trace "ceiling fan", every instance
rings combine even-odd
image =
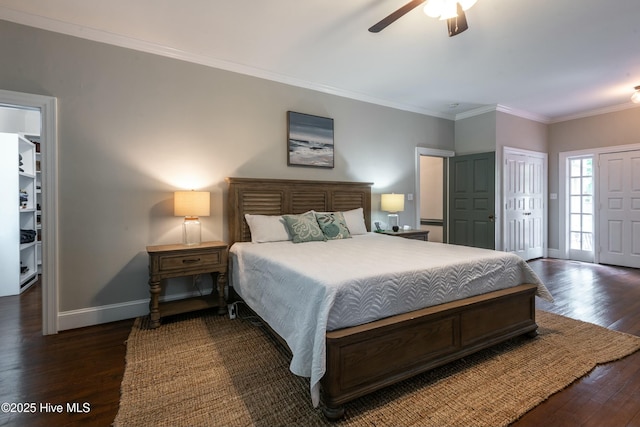
[[[438,18],[447,21],[448,33],[450,38],[468,29],[468,24],[466,18],[465,11],[475,4],[477,0],[412,0],[377,23],[367,30],[376,34],[418,6],[427,1],[424,11],[429,16]]]

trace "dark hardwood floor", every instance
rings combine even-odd
[[[119,389],[124,369],[125,345],[133,321],[129,320],[64,332],[51,336],[41,336],[41,296],[39,286],[20,296],[0,298],[0,401],[18,405],[36,404],[36,413],[0,413],[0,425],[31,426],[110,426],[118,410]],[[538,299],[539,308],[635,335],[640,335],[640,270],[547,259],[541,259],[530,263],[554,295],[556,302],[552,305]],[[597,367],[594,371],[532,410],[513,425],[518,426],[613,426],[640,426],[640,351],[620,361]],[[62,413],[43,413],[46,403],[63,406]],[[66,405],[75,403],[84,412],[70,413]]]
[[[102,325],[61,332],[57,335],[41,336],[41,289],[38,284],[19,296],[4,297],[0,299],[0,402],[26,406],[28,411],[34,409],[35,413],[5,412],[5,407],[0,413],[0,425],[21,426],[110,426],[118,410],[120,384],[124,370],[125,343],[134,320],[120,321]],[[79,404],[79,410],[85,410],[85,403],[90,404],[88,412],[69,413],[66,404]],[[62,413],[46,412],[40,405],[63,405]]]

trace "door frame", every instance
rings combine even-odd
[[[500,195],[495,198],[500,200],[499,217],[499,222],[501,231],[501,251],[507,246],[507,234],[506,207],[506,202],[505,198],[507,193],[506,160],[509,154],[522,155],[534,157],[542,159],[543,163],[543,167],[542,176],[543,180],[542,184],[543,196],[543,215],[542,234],[543,256],[545,259],[548,255],[548,211],[549,207],[548,200],[548,155],[547,153],[528,150],[505,146],[503,146],[501,162],[500,173]]]
[[[445,169],[448,169],[448,158],[455,156],[455,151],[423,147],[416,147],[415,152],[415,195],[414,199],[415,213],[415,229],[420,229],[420,209],[421,203],[420,199],[421,195],[420,176],[420,156],[437,157],[445,158]],[[446,172],[445,175],[443,192],[445,199],[443,217],[445,224],[443,238],[445,242],[449,242],[448,211],[448,191],[449,187],[448,176]]]
[[[57,99],[53,97],[2,90],[0,90],[0,103],[13,106],[39,109],[41,114],[41,160],[44,166],[42,177],[42,201],[44,213],[42,219],[43,230],[42,235],[42,258],[43,258],[41,283],[42,287],[42,335],[49,335],[58,333],[58,285],[59,281],[58,236],[58,178],[57,103]]]
[[[599,155],[609,153],[640,150],[640,143],[631,144],[580,150],[559,153],[559,171],[558,175],[559,193],[559,236],[567,236],[568,216],[567,218],[569,198],[567,196],[568,181],[567,174],[567,160],[571,157],[576,157],[592,155],[594,159],[593,172],[594,183],[599,182],[600,172],[599,159]],[[595,202],[594,209],[594,263],[599,264],[599,209],[595,208],[600,202],[600,197],[597,185],[594,184],[594,198]],[[565,259],[570,259],[569,254],[569,245],[566,237],[559,239],[558,258]]]

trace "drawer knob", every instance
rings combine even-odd
[[[200,261],[200,258],[196,258],[198,259],[185,259],[181,261],[185,264],[188,264],[195,263]]]

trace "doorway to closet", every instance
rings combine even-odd
[[[0,106],[9,108],[35,111],[39,112],[40,124],[40,156],[41,176],[40,180],[41,194],[40,206],[42,211],[40,220],[41,228],[41,275],[40,282],[42,289],[42,335],[54,334],[58,332],[58,298],[57,293],[58,281],[57,269],[58,263],[57,240],[57,123],[56,98],[47,96],[0,90]]]
[[[40,148],[41,114],[39,109],[0,105],[0,177],[0,221],[2,228],[0,243],[0,297],[23,294],[37,283],[41,273],[41,203],[41,157]]]

